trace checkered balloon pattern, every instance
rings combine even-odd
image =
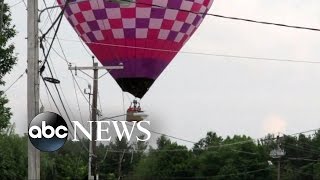
[[[78,34],[96,56],[103,65],[117,65],[123,62],[125,70],[112,71],[111,74],[122,88],[124,91],[128,91],[120,80],[133,78],[137,79],[139,78],[152,80],[151,85],[171,61],[200,25],[214,0],[71,0],[65,11],[65,15],[70,23]],[[60,5],[64,5],[66,0],[57,0]],[[131,83],[129,86],[137,86],[133,88],[143,88]],[[136,92],[131,94],[137,95]]]

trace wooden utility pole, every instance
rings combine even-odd
[[[280,174],[281,170],[281,165],[280,158],[278,159],[278,163],[277,176],[277,180],[280,180],[281,178],[281,172]]]
[[[97,158],[96,149],[97,129],[97,124],[96,124],[98,112],[97,108],[98,90],[98,85],[99,75],[98,71],[102,69],[107,70],[120,70],[124,69],[122,64],[118,66],[104,66],[100,67],[99,68],[98,63],[93,63],[93,67],[69,67],[69,70],[76,70],[74,71],[81,70],[79,71],[88,70],[93,70],[94,75],[93,80],[93,91],[92,95],[90,92],[89,96],[93,95],[92,96],[91,113],[91,121],[93,121],[92,126],[92,141],[90,141],[89,154],[89,163],[88,179],[91,180],[93,175],[94,180],[98,179],[97,172]]]
[[[2,33],[2,31],[4,24],[3,18],[4,14],[4,0],[0,0],[1,1],[0,4],[1,2],[0,9],[1,12],[0,13],[0,33]]]
[[[276,140],[277,146],[277,148],[272,150],[270,153],[270,156],[273,158],[278,160],[277,163],[277,180],[280,180],[281,178],[281,157],[285,156],[286,153],[285,152],[282,148],[281,150],[280,144],[281,146],[281,141],[279,136],[278,135]]]
[[[28,48],[27,50],[28,64],[27,95],[27,104],[28,122],[28,126],[35,116],[39,114],[39,52],[38,29],[38,0],[28,0],[28,6],[27,10],[28,12],[27,21],[28,29],[27,27],[28,37],[27,44]],[[28,142],[28,179],[40,179],[40,151],[33,146],[29,140]]]
[[[122,164],[125,153],[125,149],[123,152],[119,157],[118,173],[118,180],[121,180],[122,176]]]
[[[93,68],[94,73],[93,82],[93,90],[92,109],[92,122],[93,120],[92,127],[92,149],[92,154],[93,156],[91,160],[92,160],[91,169],[92,169],[91,171],[94,177],[94,180],[98,179],[97,178],[97,167],[96,161],[97,157],[96,148],[97,130],[97,123],[96,125],[97,117],[97,107],[98,89],[98,71],[97,66],[98,68],[98,63],[94,63],[93,65],[94,69]]]

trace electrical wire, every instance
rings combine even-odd
[[[60,55],[58,56],[61,56],[61,60],[62,58],[67,64],[67,65],[71,64],[67,59],[65,51],[64,53],[64,48],[63,50],[62,45],[58,36],[58,34],[56,35],[57,41],[58,43],[62,53],[63,57],[55,50],[56,49],[52,49],[58,54]],[[73,82],[75,93],[76,98],[78,106],[78,110],[80,114],[80,116],[82,123],[84,123],[81,112],[80,103],[79,105],[79,100],[76,90],[75,85],[76,81],[77,80],[73,78]],[[47,5],[45,1],[46,0],[43,0],[44,4],[47,9],[48,16],[51,23],[53,24],[53,21],[49,12],[48,6]],[[68,108],[69,107],[70,112],[72,113],[71,109],[67,103]],[[58,31],[54,28],[53,26],[53,30],[56,31]],[[70,70],[71,75],[73,76],[72,72]],[[81,89],[80,92],[82,92]],[[62,88],[61,89],[62,91]]]
[[[293,173],[297,173],[302,175],[313,176],[313,174],[304,173],[300,171],[294,171],[293,169],[289,169],[284,167],[281,167],[281,169],[286,170],[288,172]],[[296,168],[295,167],[295,169],[296,169]],[[292,172],[293,171],[295,172]]]
[[[222,15],[210,13],[206,12],[208,11],[202,12],[195,12],[193,11],[176,8],[166,7],[159,5],[141,2],[139,2],[128,0],[120,0],[122,1],[130,3],[132,3],[140,5],[149,6],[158,8],[165,9],[175,10],[183,12],[190,13],[197,15],[204,16],[208,16],[226,19],[240,21],[251,23],[252,23],[275,26],[287,28],[297,29],[313,31],[320,31],[320,28],[308,27],[293,25],[289,25],[287,24],[270,22],[257,20],[244,18],[235,17]],[[93,0],[77,0],[79,1],[72,2],[71,1],[69,5],[78,3],[83,2],[88,2]],[[106,2],[117,3],[112,0],[103,0]],[[65,5],[64,5],[60,5],[58,6],[65,7]]]
[[[291,134],[289,135],[282,133],[284,135],[290,136],[294,136],[302,134],[306,134],[307,133],[320,131],[320,128],[316,128],[318,129],[314,129],[305,131],[298,133]]]
[[[27,10],[27,5],[25,1],[26,0],[22,0],[24,5],[26,8]]]
[[[291,160],[302,161],[316,162],[320,162],[320,160],[309,159],[305,158],[300,158],[288,157],[287,159]]]
[[[41,78],[46,88],[46,89],[48,92],[51,98],[51,99],[53,102],[56,108],[60,115],[62,115],[60,110],[51,92],[45,80],[44,79],[44,78],[41,74]]]
[[[157,132],[153,131],[150,131],[156,134],[163,135],[174,139],[181,140],[181,141],[194,143],[196,142],[194,142],[180,138],[179,138],[172,136]],[[229,146],[238,144],[242,144],[250,142],[253,142],[253,140],[248,140],[250,141],[245,141],[229,144],[225,144],[222,146]],[[116,116],[111,118],[107,118],[107,119],[111,119],[113,118],[125,116],[126,115],[118,115],[120,116]],[[182,151],[180,150],[166,150],[169,151]],[[303,132],[302,133],[308,132],[312,132],[310,131],[305,131]],[[213,146],[216,147],[220,147],[223,145],[218,145],[220,146]],[[210,146],[210,147],[207,148],[214,148]],[[119,151],[122,152],[122,151],[123,150]],[[314,131],[313,129],[312,131]],[[297,132],[296,134],[298,134]],[[137,149],[136,151],[138,151]]]
[[[5,93],[13,87],[24,75],[25,73],[26,75],[27,70],[26,70],[12,83],[5,91],[4,89],[4,93]]]
[[[65,51],[64,50],[62,47],[62,45],[58,36],[58,33],[56,36],[58,44],[60,48],[62,53],[66,60],[67,60]],[[53,21],[50,14],[49,15],[49,11],[47,11],[48,15],[49,18],[51,23],[53,23]],[[45,1],[46,0],[43,0],[44,4],[46,8],[48,7]],[[53,26],[53,30],[56,31],[56,30]],[[68,64],[71,64],[69,63],[71,62],[67,61]],[[65,11],[64,9],[63,11]]]
[[[65,99],[67,108],[68,108],[71,113],[71,115],[73,118],[74,120],[75,118],[75,116],[71,109],[66,97],[64,92],[60,83],[59,82],[58,86],[61,92],[63,98]],[[58,77],[58,76],[54,67],[54,66],[52,67],[54,75],[57,77]],[[50,55],[48,56],[48,60],[49,60],[52,65],[53,63],[53,62]],[[45,48],[46,48],[45,44],[44,47]]]
[[[302,147],[291,144],[284,144],[284,147],[291,149],[293,149],[301,152],[301,151],[310,153],[315,154],[320,154],[320,151],[311,149],[306,149]]]
[[[282,135],[290,137],[295,137],[295,136],[307,133],[314,132],[316,132],[320,129],[314,129],[316,130],[311,130],[305,131],[299,134],[295,133],[296,134],[289,135],[282,133],[280,134],[284,134]],[[299,146],[300,144],[296,144],[292,146],[292,148],[297,147],[295,148],[300,148],[300,151],[306,151],[305,148]],[[309,148],[318,149],[320,148],[318,147],[316,147],[309,144],[301,144],[302,145],[308,146]],[[315,151],[311,153],[318,152],[316,153],[320,154],[320,150],[312,150]],[[309,150],[308,152],[310,152]]]
[[[18,1],[18,2],[14,4],[9,6],[11,8],[12,8],[22,3],[24,3],[24,0],[22,0]]]
[[[245,56],[238,55],[226,54],[207,53],[201,52],[183,51],[179,51],[164,49],[150,48],[142,47],[138,47],[132,46],[122,45],[107,43],[102,43],[88,42],[84,42],[88,44],[93,44],[107,46],[123,48],[134,49],[145,50],[156,51],[172,53],[177,53],[186,54],[197,55],[210,56],[221,57],[237,59],[252,60],[272,61],[279,62],[299,63],[316,64],[320,64],[320,61],[315,61],[292,59],[287,59],[273,58],[265,57]],[[81,41],[75,40],[65,39],[61,39],[59,40],[73,42],[77,42],[79,43]]]
[[[181,140],[181,141],[194,143],[196,143],[188,140],[186,140],[172,136],[166,135],[162,133],[156,132],[154,131],[152,132],[160,135],[165,135],[165,136],[170,137],[174,139]],[[231,144],[226,144],[223,146],[229,146],[237,144],[241,144],[245,143],[252,142],[252,140],[249,141],[239,142]],[[217,147],[221,147],[221,145],[219,146],[214,146]],[[125,115],[121,115],[117,117],[123,116]],[[311,132],[309,131],[303,131],[306,132]],[[113,118],[109,118],[107,119],[111,119]],[[210,147],[208,148],[213,148],[211,147]],[[313,129],[312,131],[314,131]],[[170,151],[172,151],[171,149]],[[175,149],[174,151],[176,151]],[[178,151],[180,151],[179,149]]]
[[[72,77],[75,81],[78,88],[84,98],[87,102],[92,109],[92,104],[90,103],[88,99],[82,91],[80,86],[77,80],[71,70],[70,70]],[[57,49],[56,51],[53,47],[52,49],[53,53],[54,51],[57,56],[58,54],[58,57],[67,62],[69,62],[69,61],[57,52]],[[97,111],[100,111],[98,108]],[[70,65],[72,63],[68,64]]]
[[[47,25],[49,22],[50,21],[52,25],[53,23],[52,16],[55,17],[59,14],[56,13],[58,13],[58,9],[50,9],[50,13],[48,9],[47,11],[47,16],[45,20],[43,21],[42,26],[40,29],[44,29]],[[53,6],[55,6],[57,2],[55,0],[52,5]],[[47,9],[47,5],[45,1],[44,0],[44,4]],[[39,17],[39,21],[42,22],[40,18]],[[56,15],[53,15],[54,14]]]
[[[59,37],[57,35],[57,39],[61,50],[66,60],[66,55],[62,47]],[[45,5],[46,10],[47,8],[48,16],[49,18],[52,24],[53,24],[53,21],[48,11],[49,11],[48,7],[45,1],[46,0],[43,0],[43,1]],[[92,56],[85,46],[84,46],[83,42],[82,42],[80,37],[78,36],[79,39],[83,47],[89,56]],[[54,30],[54,27],[53,28]]]
[[[73,130],[74,128],[74,127],[71,120],[69,115],[67,111],[63,101],[62,99],[59,91],[56,84],[54,84],[54,86],[58,96],[63,109],[67,117],[68,121],[70,124],[72,128]],[[88,152],[89,152],[87,148],[80,139],[79,135],[77,133],[77,137],[79,138],[80,143],[81,143],[83,148]],[[53,75],[53,74],[51,70],[49,62],[46,63],[49,69],[49,71],[52,77]],[[46,84],[45,80],[44,80],[43,76],[41,76],[45,84]],[[72,132],[71,135],[73,138]],[[61,114],[60,110],[59,113]],[[57,106],[56,106],[57,108],[59,107]],[[53,96],[52,97],[53,99]]]
[[[50,108],[51,109],[53,109],[52,106],[50,99],[50,96],[48,91],[46,87],[45,90],[47,97]]]
[[[50,91],[46,82],[42,76],[42,79],[46,87],[50,94],[51,98],[55,105],[58,110],[58,111],[61,116],[61,111],[60,111],[58,106],[57,105],[57,104],[54,99],[51,92]],[[64,110],[65,110],[66,114],[68,118],[68,120],[72,128],[73,130],[74,128],[72,124],[71,120],[68,114],[65,109],[63,102],[61,100],[61,96],[58,95]],[[89,152],[85,145],[83,143],[80,139],[79,135],[77,133],[77,136],[84,150],[87,150],[85,151]],[[71,133],[72,138],[74,138],[73,134]],[[58,93],[59,95],[59,92]]]
[[[233,143],[221,144],[220,145],[208,146],[204,148],[193,148],[193,150],[206,150],[214,148],[219,148],[231,146],[257,142],[257,140],[252,139],[248,139],[250,140],[241,141]],[[162,133],[156,132],[152,130],[149,130],[150,132],[168,137],[174,139],[179,140],[184,142],[188,142],[194,144],[198,143],[193,141],[187,140],[173,136]],[[167,149],[163,149],[161,150],[152,150],[155,151],[159,151],[172,152],[183,151],[187,151],[187,149],[173,149],[165,150]],[[113,119],[115,118],[121,117],[126,115],[119,115],[117,116],[104,118],[100,120],[107,120],[120,121]],[[243,153],[254,155],[256,154],[252,152],[249,152],[233,149],[233,151]],[[110,149],[107,151],[112,152],[123,152],[123,150],[112,150]],[[140,152],[144,152],[146,150],[142,150],[136,149],[134,151]],[[307,131],[302,131],[304,132],[300,132],[300,134],[305,132],[309,132]],[[128,125],[132,127],[132,125],[130,124],[126,124]],[[131,153],[131,151],[127,152],[125,153]],[[311,152],[315,152],[313,151],[308,151]],[[294,133],[297,134],[299,133]],[[287,143],[286,145],[288,145]]]
[[[74,128],[74,127],[71,120],[69,115],[65,107],[64,103],[62,99],[59,91],[56,85],[55,84],[55,89],[58,95],[60,102],[62,105],[64,111],[67,117],[68,121],[70,124],[72,128],[73,130]],[[77,133],[77,137],[78,137],[80,142],[85,150],[88,152],[89,152],[85,145],[84,145],[82,141],[80,141],[80,138],[78,134]],[[74,138],[73,134],[71,132],[71,136]],[[46,83],[43,77],[42,78],[45,83],[46,85]],[[49,65],[49,63],[46,64]],[[59,112],[60,114],[62,113],[60,112]]]
[[[75,93],[77,105],[80,117],[82,123],[85,124],[85,123],[82,117],[82,113],[81,110],[78,96],[77,92],[76,88],[77,90],[75,80],[73,79],[72,78],[73,82],[74,92]]]
[[[129,176],[133,178],[144,179],[148,178],[149,179],[182,179],[210,179],[221,178],[226,177],[224,178],[231,176],[240,176],[244,175],[257,173],[259,172],[266,171],[272,169],[269,167],[267,168],[259,169],[255,170],[242,172],[240,173],[228,174],[224,174],[212,176],[203,176],[187,177],[179,176],[181,177],[175,176],[160,176],[156,177],[148,176]]]
[[[278,25],[286,27],[291,27],[286,25],[285,26],[282,24],[269,23],[265,22],[260,22],[258,23],[269,24],[274,25]],[[298,61],[292,60],[295,62],[299,62],[312,63],[320,63],[320,62],[308,61]],[[279,61],[279,59],[275,59],[265,58],[263,59],[270,60],[274,60]],[[290,26],[294,28],[300,28],[301,30],[301,27],[294,26]],[[253,57],[242,57],[240,58],[244,58],[249,59]],[[234,18],[232,19],[239,20],[239,18],[238,18]],[[309,27],[309,30],[314,30],[314,28],[310,29]],[[161,133],[155,132],[162,135],[164,134]],[[127,47],[130,48],[137,48],[135,47]],[[234,56],[227,56],[230,57],[236,57]],[[249,21],[247,20],[245,21],[251,22],[253,21]],[[231,18],[233,17],[229,17],[227,18]],[[293,61],[291,60],[289,60],[291,62]],[[287,61],[289,61],[288,60],[284,60]],[[244,20],[246,19],[241,19]],[[203,52],[202,54],[204,54]],[[212,55],[211,53],[210,55]],[[256,59],[255,57],[254,59]]]
[[[47,64],[47,66],[51,75],[52,79],[53,77],[53,73],[52,71],[49,63],[48,60],[50,53],[50,51],[52,48],[54,40],[54,38],[53,39],[48,50],[47,55],[45,52],[44,43],[43,45],[43,40],[45,36],[45,33],[42,37],[42,39],[40,41],[40,47],[42,50],[43,54],[45,58],[41,69],[44,69],[44,65]],[[65,113],[69,122],[70,123],[72,128],[74,129],[74,128],[69,115],[67,111],[63,101],[60,93],[58,89],[56,84],[54,84],[55,89],[57,93],[62,106]],[[54,37],[57,37],[56,36],[58,31],[61,23],[62,15],[59,21],[58,27],[55,31],[55,33]],[[80,141],[82,145],[84,149],[88,152],[88,150],[85,145],[84,145],[82,141]],[[46,83],[44,79],[42,76],[43,81]],[[79,139],[80,140],[80,138],[77,134],[77,136]],[[67,0],[68,3],[69,0]],[[60,112],[59,112],[60,114],[62,113]],[[48,30],[47,33],[49,32]],[[73,136],[72,133],[71,135]]]
[[[193,150],[206,150],[214,148],[220,148],[224,147],[237,145],[249,143],[253,143],[256,141],[252,139],[248,140],[239,142],[224,144],[216,145],[212,146],[208,146],[204,148],[193,148]],[[170,135],[162,133],[161,133],[148,129],[151,133],[157,134],[160,135],[174,139],[193,144],[196,144],[197,142],[192,141],[184,139]],[[101,119],[100,121],[109,119],[115,121],[120,122],[120,121],[113,119],[115,118],[125,116],[123,115],[117,115],[119,116],[110,117]],[[187,149],[173,149],[175,150],[169,149],[171,150],[158,150],[161,151],[171,152],[182,151],[187,151]],[[238,152],[244,152],[248,154],[254,154],[251,152],[247,152],[238,150]],[[126,123],[128,125],[132,127],[133,127],[133,125],[129,123],[128,124]],[[136,149],[135,151],[146,151],[144,150],[140,150]],[[119,152],[122,152],[124,150],[119,150]],[[116,151],[118,151],[117,149]]]
[[[45,33],[44,32],[40,39],[40,46],[42,49],[43,45],[43,41],[46,37],[47,34],[53,29],[54,29],[54,33],[52,40],[48,49],[48,50],[47,54],[45,54],[44,63],[43,61],[42,67],[47,63],[48,57],[52,48],[54,41],[57,36],[58,32],[60,28],[63,17],[63,15],[70,0],[66,0],[66,1],[65,5],[66,4],[63,8],[59,15],[56,19],[48,29]],[[55,30],[54,27],[57,22],[57,27]]]

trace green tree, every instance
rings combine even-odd
[[[206,137],[202,139],[194,145],[193,151],[195,154],[194,169],[196,173],[196,177],[209,177],[215,179],[272,179],[272,170],[268,168],[268,162],[269,157],[264,153],[264,149],[254,142],[250,137],[244,136],[240,136],[236,135],[232,137],[228,137],[225,139],[212,132],[208,132]],[[264,169],[257,172],[254,171],[260,169]]]
[[[17,60],[16,56],[14,55],[14,51],[15,47],[14,44],[10,44],[9,42],[16,34],[15,26],[13,25],[12,24],[11,13],[9,7],[5,2],[4,5],[3,12],[2,12],[0,8],[0,13],[3,13],[3,18],[2,30],[0,33],[0,86],[6,85],[3,79],[4,76],[11,71]],[[3,91],[0,91],[0,133],[4,129],[8,127],[12,113],[10,112],[10,108],[6,106],[8,102],[7,98],[5,96]]]
[[[27,138],[26,136],[22,137],[18,136],[19,135],[14,134],[14,129],[12,124],[12,127],[8,128],[9,129],[6,134],[2,133],[1,135],[0,133],[0,179],[23,179],[26,177],[27,171]]]
[[[133,169],[133,165],[131,160],[133,155],[133,154],[129,152],[132,152],[133,148],[126,138],[124,138],[120,141],[117,137],[116,139],[113,143],[112,141],[108,146],[104,146],[100,145],[100,152],[98,155],[98,159],[100,159],[99,169],[100,177],[103,179],[114,179],[109,177],[121,177],[127,176],[132,169]]]
[[[194,177],[194,171],[192,167],[192,152],[188,150],[185,146],[178,145],[177,143],[171,141],[162,135],[157,141],[157,149],[151,149],[146,157],[142,159],[136,168],[134,174],[135,179],[165,179],[171,177],[181,178],[182,179],[186,177]]]
[[[41,179],[86,179],[88,171],[88,152],[84,149],[83,145],[90,142],[82,140],[84,142],[75,142],[68,140],[62,148],[55,152],[45,153],[41,153]]]

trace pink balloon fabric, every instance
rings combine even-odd
[[[118,83],[123,90],[132,94],[136,97],[142,98],[154,82],[200,25],[214,0],[137,0],[130,2],[126,0],[71,0],[65,11],[65,15],[70,23],[77,33],[104,66],[124,64],[124,70],[115,70],[110,72],[113,77]],[[63,6],[66,0],[57,0],[59,5]]]

